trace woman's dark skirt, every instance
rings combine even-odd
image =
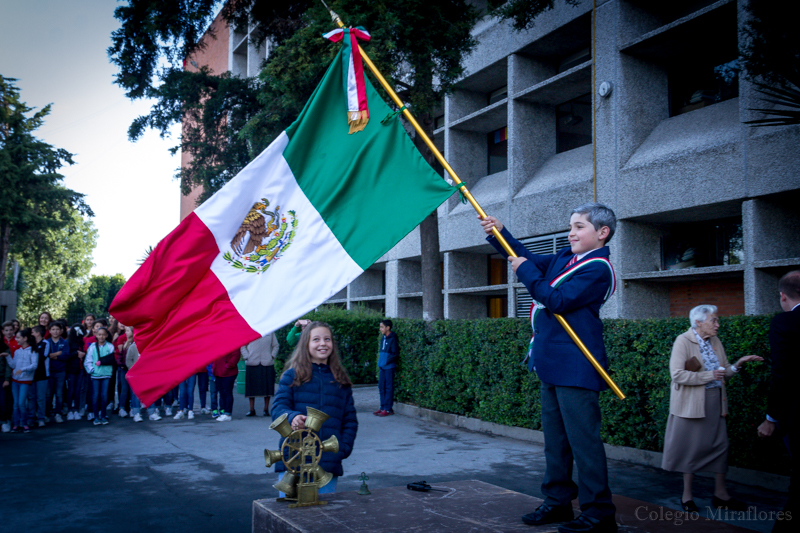
[[[246,366],[245,387],[245,397],[249,398],[270,396],[274,395],[275,383],[275,369],[273,365],[265,366]]]

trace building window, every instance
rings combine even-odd
[[[437,130],[444,127],[445,125],[445,116],[446,115],[442,114],[440,115],[435,117],[434,120],[434,129]]]
[[[558,65],[558,73],[564,72],[591,59],[591,47],[587,47],[566,57],[561,60]]]
[[[592,103],[591,92],[556,106],[557,153],[565,152],[592,143],[592,122],[591,109]]]
[[[491,296],[487,298],[487,313],[489,318],[502,318],[508,316],[508,297],[491,297]]]
[[[662,270],[677,270],[689,268],[742,264],[744,261],[743,236],[741,220],[729,219],[676,225],[670,228],[668,233],[662,239]]]
[[[487,134],[488,154],[488,163],[487,174],[490,175],[498,172],[507,170],[508,166],[507,161],[507,150],[508,128],[504,127]]]
[[[497,254],[492,254],[488,256],[488,281],[487,285],[503,285],[508,283],[508,272],[507,268],[508,262],[504,258]]]
[[[670,116],[675,116],[730,99],[738,97],[739,89],[739,68],[737,58],[726,61],[718,61],[712,60],[674,66],[670,73],[669,80],[670,102]]]
[[[488,101],[487,105],[491,105],[503,99],[507,98],[507,85],[490,92],[488,96]]]

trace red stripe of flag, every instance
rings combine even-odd
[[[221,353],[229,353],[260,337],[239,314],[231,302],[224,287],[209,268],[219,252],[213,235],[201,220],[192,212],[177,228],[161,241],[145,262],[118,293],[110,309],[111,314],[124,324],[134,327],[134,338],[141,355],[139,360],[129,372],[127,378],[143,405],[151,405],[166,392],[194,373],[201,371]],[[214,339],[214,352],[208,350],[210,339]]]

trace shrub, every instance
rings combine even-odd
[[[444,320],[431,323],[410,319],[393,319],[395,331],[399,337],[401,352],[395,383],[395,400],[430,409],[472,417],[496,423],[541,430],[539,379],[522,364],[530,338],[530,325],[526,319]],[[609,360],[609,374],[625,394],[627,399],[621,401],[609,390],[599,395],[603,420],[602,437],[606,443],[654,451],[662,451],[669,408],[669,360],[674,339],[689,328],[688,318],[642,320],[604,320],[604,338]],[[756,427],[764,420],[770,366],[766,363],[750,363],[727,383],[729,411],[727,422],[730,443],[729,462],[732,466],[774,471],[785,461],[786,452],[773,438],[762,442],[756,435]],[[355,384],[377,382],[378,325],[382,315],[368,310],[348,311],[324,308],[303,318],[330,322],[340,347],[343,362]],[[731,363],[746,354],[769,355],[767,334],[771,316],[721,317],[719,335]],[[277,333],[282,342],[277,371],[292,352],[285,342],[288,325]]]

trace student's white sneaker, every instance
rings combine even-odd
[[[129,415],[128,414],[126,410],[121,408],[118,414],[120,418],[125,418]]]
[[[195,416],[192,410],[189,410],[187,414],[187,419],[191,420],[195,418]]]
[[[133,416],[133,421],[136,422],[142,422],[142,417],[140,413],[135,413]]]
[[[5,422],[0,425],[0,431],[4,432],[2,433],[6,433],[10,432],[11,427],[9,422]]]
[[[63,423],[64,421],[64,420],[61,415],[62,414],[56,414],[55,417],[55,422],[58,423]]]
[[[77,411],[73,411],[73,419],[77,421],[77,420],[81,420],[83,415],[79,412]]]
[[[163,418],[159,415],[157,411],[156,411],[149,415],[149,419],[152,421],[162,420],[160,419]]]
[[[178,420],[183,419],[185,415],[183,410],[179,410],[175,416],[174,415],[174,420]]]
[[[172,408],[170,407],[166,407],[165,410],[165,415],[168,416],[172,416]]]
[[[72,411],[70,411],[67,413],[66,420],[69,421],[74,421],[74,415]]]
[[[222,422],[231,420],[230,416],[229,416],[225,414],[222,414],[218,416],[216,420],[219,422]]]
[[[79,412],[79,415],[81,419],[86,413],[84,408],[81,408]]]
[[[89,413],[87,416],[87,421],[91,421],[94,420],[94,415],[93,413]]]
[[[43,420],[39,420],[38,423],[38,427],[45,427],[45,422]]]
[[[201,408],[201,409],[200,413],[204,415],[211,413],[209,412],[211,411],[207,408]]]

